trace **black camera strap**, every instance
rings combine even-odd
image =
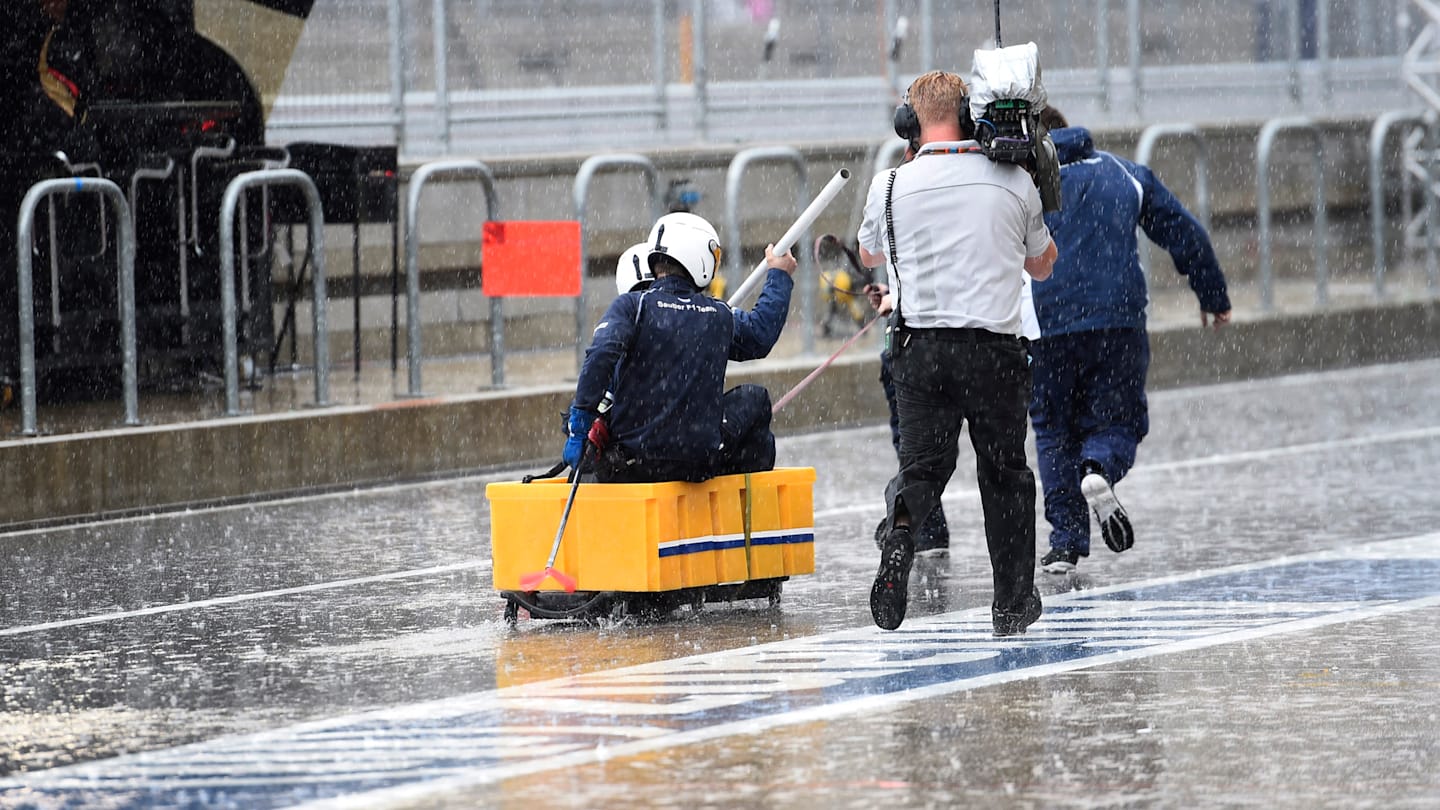
[[[898,167],[892,170],[887,182],[884,213],[886,226],[891,266],[898,277],[898,258],[893,221],[893,189],[898,171]]]
[[[903,330],[903,316],[901,315],[898,258],[893,218],[893,190],[899,166],[892,170],[887,183],[884,214],[888,241],[890,264],[892,276],[891,280],[894,294],[894,309],[888,330],[892,337]],[[890,340],[892,357],[894,352],[903,346],[903,339],[896,343]]]

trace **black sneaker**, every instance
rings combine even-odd
[[[893,631],[902,624],[906,613],[908,594],[908,578],[914,556],[913,545],[909,529],[905,527],[897,527],[887,537],[882,551],[879,569],[871,591],[870,601],[873,619],[880,628]]]
[[[1052,549],[1040,559],[1040,566],[1043,571],[1053,574],[1064,574],[1074,570],[1081,555],[1077,551],[1066,549]]]
[[[922,530],[921,534],[915,539],[915,554],[919,556],[942,556],[948,554],[949,547],[948,538],[944,537],[938,537]]]
[[[942,507],[937,505],[927,517],[914,539],[915,554],[927,556],[948,554],[949,542],[948,524]]]
[[[1116,553],[1122,552],[1132,547],[1134,542],[1133,528],[1126,512],[1117,499],[1108,481],[1101,474],[1092,472],[1084,476],[1081,483],[1082,492],[1100,527],[1103,538],[1107,546]]]
[[[1014,613],[996,610],[992,606],[992,618],[995,637],[1013,636],[1025,633],[1027,627],[1034,623],[1040,616],[1042,612],[1042,603],[1038,591],[1032,587],[1032,591],[1027,598],[1023,611],[1019,613]]]

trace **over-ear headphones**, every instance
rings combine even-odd
[[[917,115],[914,109],[907,101],[896,107],[893,116],[893,124],[894,130],[899,137],[907,141],[916,141],[920,134],[920,126]]]
[[[908,101],[908,91],[907,89],[906,101],[896,107],[893,117],[893,124],[894,130],[899,137],[910,142],[917,142],[920,136],[921,129],[917,114],[912,106]],[[962,135],[974,132],[974,126],[969,109],[968,95],[961,95],[959,102],[959,112],[958,121]]]

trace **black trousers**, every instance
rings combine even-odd
[[[905,514],[913,527],[937,505],[957,462],[959,434],[966,422],[977,459],[977,476],[993,578],[995,611],[1020,613],[1034,584],[1036,480],[1027,463],[1025,448],[1031,382],[1025,349],[1018,338],[976,329],[909,330],[896,334],[892,360],[900,433],[900,471],[887,488],[888,521],[893,528],[897,514]]]
[[[918,516],[912,515],[912,521],[920,524],[921,528],[919,532],[913,535],[917,540],[917,544],[932,548],[948,545],[950,535],[946,515],[938,500],[935,507],[923,520],[913,521]],[[900,444],[900,434],[897,399],[890,353],[888,348],[880,352],[880,381],[886,396],[893,444],[898,460]]]
[[[735,387],[722,396],[721,447],[708,458],[666,459],[646,458],[617,445],[607,448],[595,466],[596,480],[608,483],[644,483],[680,480],[698,482],[720,475],[765,471],[774,468],[776,455],[774,435],[771,430],[771,400],[767,389],[760,385],[746,384]]]

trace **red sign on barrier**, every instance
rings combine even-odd
[[[486,221],[482,228],[482,291],[486,297],[575,297],[581,293],[581,230],[579,221]]]

